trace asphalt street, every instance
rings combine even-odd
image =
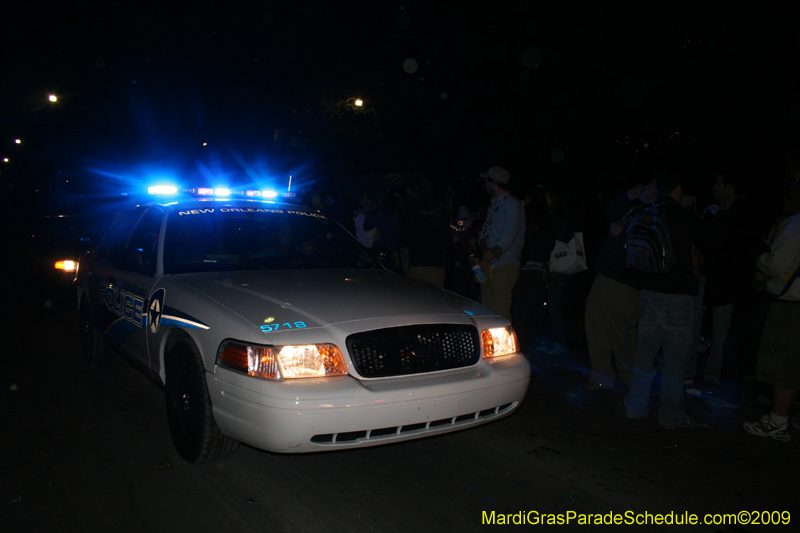
[[[579,344],[568,357],[531,356],[534,374],[526,402],[514,416],[473,430],[390,446],[308,455],[276,455],[244,446],[231,460],[205,465],[186,464],[175,452],[168,431],[162,390],[118,357],[107,366],[89,366],[79,352],[76,312],[72,300],[16,279],[5,284],[12,305],[4,324],[0,404],[4,420],[1,438],[0,522],[4,531],[289,531],[469,531],[486,529],[486,522],[514,521],[525,516],[525,528],[548,528],[531,522],[549,513],[571,518],[569,524],[549,527],[561,531],[582,531],[596,527],[579,524],[580,516],[620,516],[646,519],[646,513],[676,516],[747,512],[749,521],[778,519],[779,514],[761,515],[765,511],[789,512],[793,523],[800,521],[800,508],[796,496],[800,430],[791,443],[758,438],[743,432],[741,423],[765,413],[769,406],[754,405],[735,411],[709,410],[696,400],[689,406],[700,422],[697,428],[660,431],[654,415],[642,422],[627,421],[616,413],[624,390],[584,391],[588,358]],[[764,525],[698,525],[697,531],[758,531]],[[648,530],[686,530],[686,525],[626,526]]]

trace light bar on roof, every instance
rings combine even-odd
[[[168,195],[175,194],[179,191],[176,186],[172,185],[160,184],[162,185],[158,185],[152,186],[148,188],[148,193],[151,194]]]
[[[246,190],[240,189],[234,190],[224,187],[215,188],[203,187],[180,189],[174,185],[166,184],[161,184],[148,187],[148,193],[152,195],[161,195],[165,196],[180,193],[196,196],[214,196],[222,198],[239,197],[244,197],[256,199],[260,198],[272,200],[279,197],[290,198],[296,197],[296,193],[292,192],[280,192],[273,190],[256,190],[250,189]]]

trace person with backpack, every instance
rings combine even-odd
[[[628,224],[626,243],[626,263],[628,268],[639,280],[641,288],[638,311],[638,339],[629,392],[624,399],[625,414],[630,420],[647,417],[652,382],[657,369],[654,364],[660,349],[663,353],[663,363],[658,416],[658,426],[663,429],[695,426],[695,418],[685,413],[684,376],[686,359],[693,336],[693,312],[694,298],[698,292],[698,283],[693,271],[692,253],[697,236],[697,218],[694,212],[684,209],[681,178],[676,174],[662,173],[655,177],[657,196],[656,200],[642,209]]]
[[[595,277],[585,304],[585,324],[587,348],[591,364],[591,375],[584,388],[591,391],[614,388],[617,374],[626,387],[630,387],[630,378],[637,345],[638,307],[640,292],[639,280],[626,269],[626,229],[630,220],[642,209],[643,205],[655,199],[655,182],[646,185],[640,184],[614,197],[606,206],[604,214],[610,222],[608,234],[594,262]]]

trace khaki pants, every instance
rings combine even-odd
[[[481,304],[493,310],[510,321],[512,320],[511,315],[511,307],[513,290],[518,278],[520,269],[518,266],[509,265],[493,268],[490,288],[488,282],[481,283]]]
[[[638,306],[640,291],[629,286],[598,274],[587,298],[585,308],[585,321],[587,346],[592,368],[591,380],[606,385],[614,385],[615,375],[612,359],[616,358],[616,367],[618,374],[626,386],[630,386],[631,371],[635,358],[638,336]]]
[[[800,304],[781,301],[776,301],[771,304],[761,339],[757,362],[757,376],[759,380],[771,384],[776,387],[786,389],[800,389],[800,330],[797,326],[800,322]]]

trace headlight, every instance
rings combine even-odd
[[[483,352],[483,356],[488,358],[511,354],[518,351],[518,342],[516,334],[511,326],[506,328],[495,328],[482,331],[481,337]]]
[[[329,344],[273,346],[253,346],[231,341],[222,342],[218,353],[217,364],[256,377],[267,379],[284,379],[343,375],[347,374],[343,356],[337,346]]]

